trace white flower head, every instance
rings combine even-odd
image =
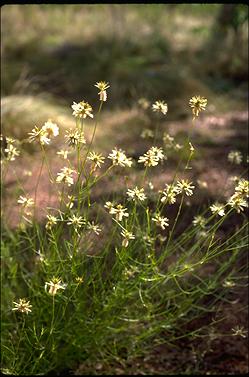
[[[167,111],[168,111],[168,107],[166,102],[159,100],[155,102],[152,106],[152,110],[155,112],[160,112],[164,115],[166,115]]]
[[[85,119],[87,116],[91,118],[93,118],[92,109],[92,107],[88,102],[82,101],[78,103],[74,102],[73,101],[73,105],[71,106],[73,110],[73,116],[78,117],[76,118],[81,118]]]
[[[181,179],[183,180],[177,182],[176,191],[177,189],[178,193],[184,193],[188,196],[192,196],[193,194],[193,189],[195,188],[194,184],[193,186],[191,181],[190,183],[188,180]]]
[[[109,153],[108,158],[112,160],[113,165],[124,167],[131,167],[132,163],[132,159],[127,157],[124,151],[121,149],[114,148],[110,154]]]
[[[133,189],[128,189],[127,194],[130,200],[137,201],[144,201],[146,199],[146,195],[144,194],[144,190],[143,188],[139,189],[137,186]]]
[[[168,224],[169,219],[165,217],[159,216],[161,215],[157,214],[151,219],[156,223],[156,225],[160,227],[161,227],[164,231],[165,227],[169,226],[169,222]]]
[[[54,278],[50,281],[45,283],[45,290],[46,292],[49,286],[49,290],[48,293],[53,296],[56,294],[59,289],[65,290],[66,286],[66,284],[63,284],[59,278]]]
[[[210,206],[210,209],[212,213],[217,215],[221,216],[221,217],[225,215],[224,205],[217,202],[214,203],[214,204]]]
[[[126,230],[123,230],[121,233],[121,234],[123,237],[124,238],[122,242],[122,246],[127,247],[128,247],[129,241],[136,238],[135,237],[131,232],[130,232]]]
[[[234,164],[238,164],[237,165],[241,164],[243,158],[241,152],[236,150],[233,150],[229,152],[228,157],[228,161]]]
[[[26,313],[27,314],[32,311],[32,309],[31,311],[32,305],[31,306],[30,301],[28,301],[25,299],[19,299],[19,302],[14,302],[12,303],[16,306],[13,308],[12,307],[12,311],[18,311],[22,313]]]

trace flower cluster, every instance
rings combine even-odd
[[[79,145],[80,144],[86,144],[86,141],[84,136],[84,132],[77,129],[69,129],[71,130],[67,130],[65,135],[66,141],[67,142],[69,146],[75,147]]]
[[[109,159],[111,159],[114,166],[129,167],[131,167],[132,163],[132,159],[127,157],[124,151],[121,149],[114,148],[110,154],[108,156]]]
[[[73,105],[71,106],[73,110],[73,116],[75,116],[77,118],[81,118],[85,119],[87,116],[91,118],[93,118],[92,110],[92,106],[87,102],[83,101],[79,102],[80,103],[73,102]]]
[[[130,240],[135,239],[135,236],[130,232],[126,230],[123,230],[121,233],[122,237],[124,238],[122,242],[122,246],[127,247],[128,247],[129,243]]]
[[[139,157],[138,163],[143,163],[145,167],[149,167],[158,165],[159,162],[164,160],[166,157],[163,152],[163,149],[160,147],[155,147],[153,146],[142,156]]]
[[[102,154],[95,153],[94,151],[92,152],[90,152],[87,158],[88,160],[92,161],[92,167],[91,172],[94,172],[98,166],[100,169],[101,165],[102,164],[103,164],[105,159],[102,155]]]
[[[72,175],[74,173],[76,173],[75,170],[72,169],[67,167],[63,167],[61,170],[61,172],[57,174],[56,182],[61,183],[67,183],[68,186],[71,186],[74,182]]]
[[[20,155],[20,151],[18,150],[14,144],[18,141],[14,139],[9,137],[6,137],[4,149],[4,153],[3,154],[7,161],[14,161],[16,160],[14,159]],[[0,138],[1,142],[5,139],[3,137],[1,134]]]
[[[166,102],[159,100],[155,102],[152,106],[152,110],[155,112],[159,112],[163,114],[163,115],[167,115],[166,114],[168,110],[168,107]]]
[[[169,226],[169,222],[168,224],[169,219],[165,217],[159,216],[161,215],[157,214],[151,219],[156,223],[156,225],[160,227],[161,227],[164,231],[165,227]]]
[[[127,211],[127,207],[126,209],[123,205],[119,204],[115,206],[113,202],[107,201],[109,202],[106,202],[104,207],[107,208],[110,214],[114,214],[117,221],[122,221],[123,217],[128,217],[129,215]]]
[[[196,187],[192,185],[192,182],[190,182],[187,180],[182,179],[182,180],[177,182],[176,189],[178,192],[179,193],[184,193],[188,196],[192,196],[193,194],[193,189]]]
[[[166,184],[166,188],[162,191],[158,191],[162,194],[161,201],[163,203],[167,201],[167,203],[172,204],[174,204],[176,201],[176,196],[179,192],[178,188],[172,184],[173,185]]]
[[[201,111],[206,109],[207,103],[207,99],[203,97],[199,96],[194,96],[190,99],[189,104],[192,109],[192,111],[194,118],[199,116],[199,114]]]
[[[109,87],[110,89],[109,83],[103,82],[105,81],[100,81],[95,84],[95,88],[96,87],[101,91],[97,94],[100,96],[100,101],[101,101],[105,102],[107,99],[107,93],[106,91]]]
[[[18,311],[22,313],[26,313],[27,314],[32,311],[32,309],[31,311],[32,305],[31,306],[30,301],[28,301],[25,299],[19,299],[19,302],[14,302],[12,303],[16,306],[13,308],[12,307],[12,311]]]
[[[144,190],[143,188],[139,189],[137,186],[133,189],[128,189],[127,194],[130,200],[137,201],[144,201],[146,199],[146,195],[144,194]]]
[[[221,216],[221,217],[225,215],[224,206],[224,205],[217,202],[214,203],[214,204],[210,206],[210,209],[213,214]]]
[[[241,164],[242,160],[242,155],[240,151],[234,150],[232,151],[230,151],[227,158],[230,163],[237,164],[237,165]]]
[[[44,125],[40,128],[39,129],[36,125],[35,127],[29,134],[29,141],[32,142],[36,140],[42,145],[51,143],[50,142],[52,137],[55,137],[59,135],[59,128],[57,124],[52,122],[53,121],[49,120],[48,121],[44,123]]]
[[[66,284],[63,284],[61,280],[62,279],[57,278],[53,278],[51,281],[47,282],[45,282],[45,290],[46,292],[49,286],[49,290],[48,293],[53,296],[56,294],[59,289],[61,289],[65,290],[66,286]]]

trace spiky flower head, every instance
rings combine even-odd
[[[78,216],[74,214],[72,216],[68,218],[67,226],[68,225],[72,225],[75,229],[76,230],[86,223],[85,219],[81,216]]]
[[[32,142],[37,141],[42,145],[51,143],[50,142],[50,138],[48,137],[48,133],[42,127],[41,129],[36,126],[35,127],[30,133],[27,134],[31,135],[29,137],[29,141]]]
[[[152,110],[155,112],[159,112],[163,114],[163,115],[167,115],[166,114],[168,110],[168,107],[166,102],[159,100],[155,102],[152,106]]]
[[[48,138],[55,137],[59,135],[59,128],[57,124],[51,121],[53,120],[49,119],[47,122],[46,121],[42,127],[42,130],[46,133]]]
[[[80,103],[73,102],[73,105],[71,106],[73,110],[73,116],[78,117],[76,118],[81,118],[85,119],[88,115],[91,118],[93,118],[92,110],[92,106],[87,102],[83,101],[79,102]]]
[[[176,202],[176,196],[179,192],[179,191],[175,185],[171,184],[172,185],[166,184],[166,188],[162,191],[159,192],[162,193],[161,202],[163,203],[167,201],[168,202],[166,203],[173,204]]]
[[[176,191],[177,189],[178,193],[184,193],[188,196],[192,196],[193,194],[193,189],[195,188],[194,184],[193,186],[191,181],[190,183],[188,180],[181,179],[183,180],[177,182]]]
[[[241,152],[237,150],[233,150],[229,152],[228,157],[227,157],[229,162],[235,164],[239,165],[240,164],[241,164],[243,158]]]
[[[77,129],[69,129],[71,130],[67,130],[65,135],[66,141],[69,145],[70,146],[75,147],[79,145],[80,144],[86,144],[86,141],[84,136],[84,132]]]
[[[243,198],[244,195],[247,199],[249,196],[249,181],[244,179],[240,179],[238,182],[237,186],[235,188],[235,192],[240,194]]]
[[[168,224],[169,219],[165,217],[159,216],[161,215],[157,214],[151,219],[156,223],[156,225],[160,227],[161,227],[164,231],[165,227],[169,226],[169,222]]]
[[[48,215],[46,216],[48,220],[45,226],[45,227],[47,230],[51,230],[53,226],[57,224],[58,220],[58,218],[52,215]]]
[[[45,282],[45,290],[46,292],[49,286],[49,290],[48,293],[53,296],[56,294],[59,289],[61,289],[65,290],[66,286],[66,284],[63,284],[60,278],[55,278],[54,276],[51,281],[47,282]]]
[[[127,247],[129,245],[129,241],[132,239],[135,239],[135,236],[130,232],[126,230],[123,230],[121,233],[121,234],[124,238],[122,242],[122,246]]]
[[[12,311],[18,311],[22,313],[26,313],[27,314],[32,311],[32,309],[31,311],[32,305],[31,306],[30,301],[28,301],[25,299],[19,299],[19,302],[14,302],[12,303],[16,306],[13,308],[12,307]]]
[[[228,205],[232,207],[234,209],[239,213],[243,211],[244,209],[244,208],[248,207],[248,203],[247,202],[241,194],[240,192],[236,192],[230,197],[228,201]]]
[[[206,224],[206,220],[203,216],[199,215],[197,215],[196,217],[195,215],[193,222],[192,222],[194,226],[199,226],[204,229]]]
[[[113,165],[117,166],[126,167],[131,167],[132,163],[132,159],[127,157],[125,153],[122,149],[117,149],[116,146],[108,156],[108,159],[111,159],[113,164]]]
[[[194,120],[196,116],[197,118],[202,110],[205,110],[207,105],[207,99],[198,95],[199,96],[194,96],[190,99],[189,104],[192,109],[193,117]]]
[[[212,213],[217,215],[221,216],[221,217],[225,215],[224,206],[224,205],[217,202],[214,203],[214,204],[210,206],[210,209]]]
[[[20,196],[17,202],[17,203],[23,205],[21,206],[25,208],[29,207],[32,207],[34,204],[34,200],[31,198]]]
[[[154,136],[154,132],[150,129],[147,128],[143,130],[141,134],[141,137],[145,139],[146,138],[153,138]]]
[[[123,205],[119,204],[117,205],[115,206],[117,207],[112,207],[109,211],[110,214],[114,214],[116,218],[117,221],[122,221],[123,217],[127,217],[130,215],[127,212],[127,207],[126,209]]]
[[[134,201],[144,201],[146,199],[146,195],[144,194],[144,190],[143,188],[139,189],[137,186],[133,189],[129,189],[127,190],[127,194],[130,199]]]
[[[161,147],[151,147],[144,155],[139,157],[138,163],[143,163],[145,167],[149,167],[158,165],[159,162],[164,160],[165,158],[166,160],[166,156],[165,156]]]
[[[58,151],[57,154],[58,155],[62,157],[64,159],[68,159],[68,154],[72,153],[68,150],[62,149]]]
[[[63,167],[61,170],[61,172],[57,173],[57,175],[56,182],[61,183],[63,183],[61,182],[67,183],[68,186],[70,186],[74,183],[73,176],[72,178],[73,173],[76,173],[75,170],[72,169],[67,167]]]
[[[20,155],[20,151],[12,144],[8,144],[6,148],[4,150],[6,154],[6,160],[9,161],[14,161],[16,157]]]
[[[102,229],[99,225],[94,223],[94,221],[90,222],[87,223],[87,228],[88,230],[93,232],[97,235],[99,235],[101,233]]]
[[[141,97],[138,101],[138,105],[141,106],[142,109],[145,110],[149,108],[150,107],[150,103],[147,99],[142,97],[142,99]]]
[[[98,93],[100,97],[100,101],[101,101],[105,102],[107,99],[107,93],[106,91],[109,87],[110,89],[109,83],[104,81],[99,81],[101,82],[97,82],[94,86],[98,88],[101,91]]]
[[[94,152],[90,152],[87,158],[88,160],[92,161],[93,164],[92,171],[95,171],[97,167],[101,168],[101,164],[103,164],[105,159],[101,153],[100,154],[96,153],[93,151]]]

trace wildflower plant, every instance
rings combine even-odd
[[[165,169],[168,149],[177,150],[182,163],[181,152],[187,149],[189,155],[187,167],[195,152],[189,139],[185,141],[185,148],[179,148],[174,138],[165,133],[160,143],[155,139],[152,146],[135,161],[120,148],[112,147],[106,156],[94,150],[94,142],[102,108],[107,101],[107,91],[110,87],[109,83],[101,81],[95,84],[98,90],[99,108],[96,113],[87,101],[74,102],[72,108],[76,123],[74,128],[66,131],[64,142],[57,151],[66,165],[54,177],[46,151],[59,133],[59,127],[50,120],[40,128],[36,126],[29,134],[29,142],[39,142],[42,153],[41,167],[35,188],[35,198],[31,198],[23,189],[16,197],[20,210],[20,225],[29,208],[37,208],[36,194],[43,165],[47,167],[51,184],[58,190],[59,208],[46,208],[44,223],[39,223],[34,213],[27,228],[12,230],[3,226],[2,247],[3,272],[2,349],[2,366],[12,374],[39,375],[72,367],[84,360],[110,362],[145,353],[152,343],[168,342],[171,346],[178,338],[203,336],[202,327],[196,327],[190,334],[186,330],[186,324],[193,319],[208,312],[213,312],[223,299],[228,302],[225,292],[234,287],[230,282],[243,282],[243,265],[236,271],[236,261],[242,260],[248,243],[246,212],[248,196],[248,181],[242,177],[234,182],[234,191],[224,204],[214,203],[195,214],[185,226],[181,221],[186,201],[197,195],[196,184],[186,168],[182,168],[187,177],[177,168],[171,181],[155,188],[150,175],[149,167]],[[143,171],[142,178],[138,176],[137,182],[124,186],[122,195],[114,195],[110,192],[98,200],[93,196],[93,188],[104,183],[104,179],[115,177],[117,167],[126,172],[131,166],[140,167]],[[196,117],[206,108],[207,100],[197,95],[190,100],[192,114]],[[166,114],[168,110],[167,103],[157,100],[152,106],[143,100],[140,104],[149,111]],[[220,236],[219,230],[231,216],[237,216],[239,226],[230,230],[225,237]],[[95,122],[91,139],[87,141],[84,136],[84,120]],[[246,336],[246,332],[239,325],[231,330],[231,336]],[[8,147],[9,159],[13,163],[18,154]],[[213,274],[206,273],[203,267],[213,262]],[[153,134],[146,132],[144,136],[151,138]]]

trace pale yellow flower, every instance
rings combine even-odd
[[[73,226],[75,229],[76,230],[86,223],[85,219],[81,216],[77,216],[73,214],[72,216],[68,218],[69,222],[68,220],[67,225],[73,225]]]
[[[166,115],[167,111],[168,111],[168,107],[166,102],[158,100],[158,101],[155,102],[152,106],[152,110],[155,112],[160,112],[164,115]]]
[[[29,137],[29,141],[32,142],[37,140],[40,144],[44,145],[45,144],[49,144],[50,142],[50,140],[46,131],[43,129],[41,128],[40,130],[36,125],[35,128],[29,133],[27,134],[31,135]]]
[[[32,305],[31,306],[30,301],[28,301],[25,299],[19,299],[19,302],[14,302],[12,303],[16,306],[13,308],[12,307],[12,311],[17,311],[28,314],[28,313],[32,311],[32,309],[31,311]]]
[[[228,155],[228,161],[230,162],[238,165],[241,164],[243,157],[242,159],[242,155],[240,151],[234,150],[232,151],[230,151]]]
[[[96,87],[101,91],[98,93],[100,97],[100,101],[101,101],[105,102],[107,99],[107,93],[106,91],[109,87],[110,89],[109,83],[103,82],[105,81],[100,81],[95,84],[95,88]]]
[[[77,129],[69,129],[71,130],[67,130],[65,135],[66,141],[69,145],[70,146],[76,147],[77,146],[80,144],[86,144],[86,141],[84,136],[84,132]]]
[[[46,216],[48,220],[45,226],[45,227],[47,230],[51,230],[53,226],[57,224],[58,220],[59,219],[52,215],[48,215]]]
[[[127,194],[130,199],[134,201],[144,201],[146,199],[146,195],[144,194],[144,190],[143,188],[139,189],[137,186],[133,189],[128,189]]]
[[[42,127],[42,130],[46,133],[48,138],[55,137],[59,135],[59,128],[57,124],[53,122],[49,119],[47,122],[46,121]]]
[[[68,159],[68,154],[72,153],[68,150],[62,149],[57,152],[57,153],[60,157],[61,155],[63,159]]]
[[[138,163],[143,163],[145,167],[149,167],[158,165],[159,162],[162,161],[166,158],[161,147],[151,147],[144,155],[139,157]]]
[[[28,207],[32,207],[34,204],[34,200],[32,198],[28,198],[26,197],[20,196],[17,202],[17,203],[22,205],[22,207],[26,208]]]
[[[99,235],[101,233],[102,229],[98,224],[96,224],[92,221],[93,222],[88,222],[87,227],[88,230],[92,231],[97,235]]]
[[[73,101],[73,105],[71,106],[74,111],[73,110],[73,115],[76,117],[85,119],[88,116],[92,118],[93,118],[92,109],[92,107],[88,102],[82,101],[78,103],[74,102]]]
[[[194,96],[190,99],[189,104],[192,109],[192,111],[194,118],[199,116],[199,114],[201,111],[206,109],[207,103],[207,99],[203,97],[199,96]]]
[[[101,164],[104,164],[105,159],[101,153],[100,154],[96,153],[93,151],[94,152],[90,152],[87,158],[88,160],[92,161],[93,164],[92,171],[95,171],[97,167],[101,168]]]
[[[244,209],[244,208],[248,207],[248,203],[247,202],[243,197],[240,192],[237,192],[231,196],[228,201],[228,205],[235,209],[238,213],[242,212]]]
[[[141,134],[141,137],[144,138],[153,138],[154,136],[154,132],[150,129],[144,129]]]
[[[48,292],[49,294],[54,296],[57,292],[60,288],[61,289],[65,290],[66,286],[66,284],[63,284],[59,278],[54,278],[50,281],[45,283],[45,290],[46,292],[49,286],[49,290]]]
[[[247,336],[247,329],[246,331],[242,325],[242,327],[237,325],[238,326],[236,326],[233,328],[232,329],[233,334],[231,335],[236,336],[240,336],[244,338],[248,337]]]
[[[188,196],[192,196],[193,194],[193,189],[196,187],[192,185],[192,182],[190,182],[187,180],[182,179],[182,180],[177,182],[176,191],[177,189],[178,193],[184,193]]]
[[[16,157],[20,155],[20,151],[12,144],[8,144],[6,149],[5,147],[4,151],[6,152],[6,160],[10,161],[14,161]]]
[[[166,184],[166,188],[162,191],[160,191],[162,194],[161,201],[163,204],[166,200],[168,204],[174,204],[176,201],[176,196],[178,193],[178,189],[173,185]]]
[[[127,247],[129,243],[129,242],[131,239],[135,239],[135,236],[130,232],[126,230],[123,230],[121,233],[121,234],[124,238],[122,242],[122,246]]]
[[[110,154],[108,155],[108,159],[111,159],[113,164],[114,165],[124,167],[126,166],[131,167],[132,163],[132,159],[127,157],[124,151],[121,149],[114,148]]]
[[[216,214],[222,217],[223,216],[225,215],[224,205],[217,202],[215,203],[214,204],[210,206],[210,209],[213,214]]]
[[[139,106],[141,106],[141,108],[145,110],[149,108],[150,106],[150,102],[145,98],[140,98],[138,101]]]
[[[242,197],[244,196],[248,198],[249,196],[249,181],[244,179],[240,179],[238,182],[237,186],[235,188],[235,192],[239,193]]]
[[[127,210],[123,205],[119,204],[115,206],[117,207],[115,208],[116,207],[111,208],[109,212],[110,214],[114,214],[116,218],[117,221],[122,221],[123,217],[127,217],[130,215],[127,212]]]
[[[165,217],[159,216],[161,215],[157,214],[151,219],[156,223],[156,225],[160,227],[161,227],[164,231],[165,227],[169,226],[169,222],[168,224],[169,219]]]
[[[194,226],[200,226],[201,228],[205,228],[206,222],[205,218],[203,216],[199,215],[197,216],[195,216],[193,222],[192,222]]]
[[[67,183],[68,186],[71,186],[74,182],[72,175],[74,173],[76,173],[75,170],[72,169],[67,167],[63,167],[61,170],[61,172],[57,173],[57,175],[56,182],[60,183],[65,182],[63,183]]]

